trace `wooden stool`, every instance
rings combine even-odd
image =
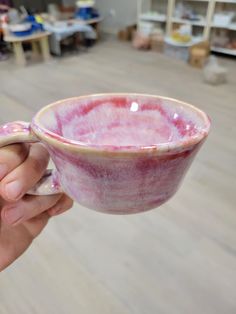
[[[17,65],[24,66],[26,65],[26,60],[22,43],[25,42],[31,42],[32,47],[32,51],[34,55],[39,55],[39,51],[38,46],[39,43],[40,51],[41,53],[44,61],[48,61],[50,58],[50,54],[48,40],[48,36],[52,33],[48,32],[38,32],[40,33],[35,33],[31,35],[25,36],[21,36],[21,37],[13,35],[5,35],[4,40],[7,42],[12,43],[16,62]]]

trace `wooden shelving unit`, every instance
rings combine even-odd
[[[229,55],[236,56],[236,49],[229,49],[225,48],[217,47],[212,46],[211,49],[211,51],[219,53],[227,54]]]
[[[205,15],[206,16],[199,20],[191,20],[174,17],[174,13],[177,0],[138,0],[138,23],[141,21],[149,21],[155,23],[157,22],[163,24],[163,29],[165,29],[165,33],[167,38],[171,35],[174,23],[177,24],[189,24],[195,27],[202,28],[202,40],[209,40],[212,33],[214,29],[218,28],[225,29],[231,31],[236,31],[236,22],[222,25],[214,23],[214,15],[216,12],[216,6],[221,3],[226,5],[229,4],[229,5],[236,4],[236,0],[184,0],[181,2],[189,2],[193,8],[196,3],[205,3],[206,10]],[[212,47],[211,51],[232,55],[236,55],[236,50],[217,47]],[[235,7],[235,16],[236,14],[236,5]],[[161,10],[158,9],[160,4]]]

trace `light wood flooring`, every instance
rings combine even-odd
[[[212,130],[210,136],[195,161],[177,195],[166,204],[155,210],[142,214],[130,216],[112,216],[97,213],[77,205],[68,213],[52,220],[47,228],[22,257],[10,267],[0,274],[0,314],[236,314],[236,61],[223,59],[222,62],[229,70],[227,84],[216,87],[203,84],[202,72],[183,63],[152,52],[141,52],[133,50],[129,44],[117,42],[111,39],[100,43],[88,52],[54,60],[47,64],[32,64],[25,68],[16,68],[12,60],[0,63],[0,123],[12,120],[29,120],[35,112],[43,106],[57,99],[85,94],[103,92],[141,92],[171,96],[191,103],[206,111],[212,119]]]

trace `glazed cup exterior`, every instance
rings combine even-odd
[[[164,203],[175,194],[179,186],[201,145],[201,142],[187,150],[178,152],[174,154],[164,154],[160,156],[156,156],[151,154],[138,153],[130,155],[102,154],[89,153],[85,154],[69,149],[52,146],[46,140],[44,142],[58,171],[58,177],[64,191],[72,198],[84,206],[98,211],[122,214],[141,212],[157,207]]]

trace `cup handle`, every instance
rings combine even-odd
[[[33,132],[29,123],[21,121],[11,122],[0,126],[0,148],[11,144],[22,143],[32,143],[39,142],[39,140]],[[64,192],[61,187],[57,172],[56,170],[46,170],[45,174],[41,179],[27,194],[36,195],[49,195],[56,194]]]

